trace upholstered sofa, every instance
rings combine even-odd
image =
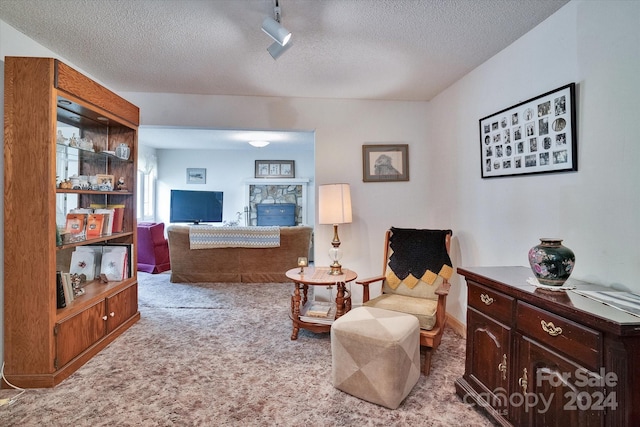
[[[297,266],[298,257],[308,257],[311,240],[312,228],[307,226],[280,227],[280,247],[259,248],[249,247],[237,247],[194,249],[190,249],[189,225],[170,225],[167,229],[168,234],[171,269],[171,282],[178,283],[221,282],[247,282],[252,283],[289,282],[285,275],[286,271]]]

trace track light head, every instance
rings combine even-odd
[[[283,46],[278,43],[279,42],[273,42],[267,49],[267,50],[274,60],[278,59],[281,55],[289,49],[293,44],[294,43],[290,42]]]
[[[281,46],[285,46],[290,40],[291,36],[291,32],[282,26],[279,22],[274,19],[270,17],[266,17],[263,22],[262,26],[262,30],[274,40]]]

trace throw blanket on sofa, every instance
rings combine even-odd
[[[244,227],[218,227],[195,225],[189,228],[190,249],[227,248],[233,247],[252,248],[267,248],[280,246],[280,227],[276,226]]]

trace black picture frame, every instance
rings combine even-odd
[[[409,181],[409,167],[408,144],[366,144],[362,146],[363,164],[363,182],[381,182],[404,181]]]
[[[291,160],[255,160],[255,178],[295,178],[295,161]]]
[[[479,120],[480,141],[481,177],[488,178],[578,171],[576,123],[575,82],[558,88],[515,105],[483,118]]]

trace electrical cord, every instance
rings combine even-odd
[[[4,381],[6,384],[14,389],[19,391],[19,393],[15,396],[10,398],[0,399],[0,406],[11,404],[18,400],[18,399],[21,395],[25,393],[26,390],[17,386],[16,386],[9,382],[5,376],[4,372],[4,368],[5,364],[3,361],[1,371],[1,376]]]

